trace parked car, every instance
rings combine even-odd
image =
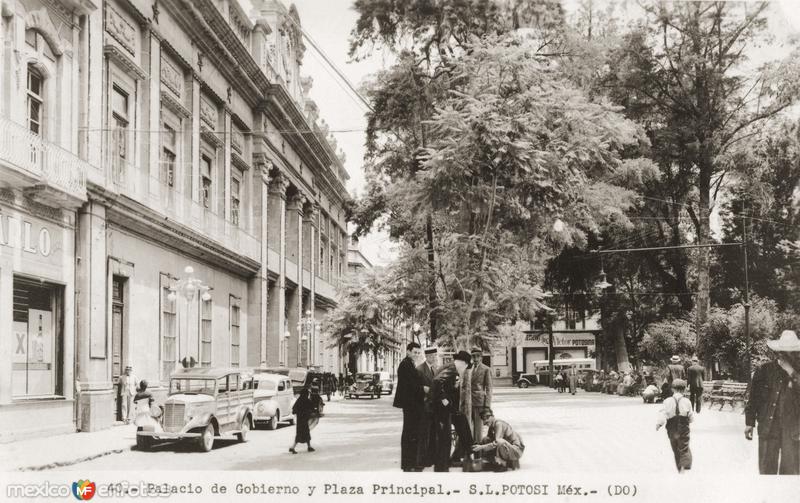
[[[291,380],[285,375],[265,373],[253,374],[252,383],[254,404],[253,409],[253,420],[256,427],[264,423],[269,430],[275,430],[279,422],[286,421],[294,425],[294,417],[292,413],[292,406],[295,399]]]
[[[314,368],[298,367],[293,368],[287,367],[261,367],[253,369],[253,372],[257,374],[265,373],[285,375],[291,380],[293,389],[294,395],[299,395],[301,388],[310,388],[314,386],[318,387],[321,395],[335,392],[335,380],[332,373],[327,372],[323,372]]]
[[[390,395],[393,393],[394,383],[389,373],[390,372],[379,372],[379,377],[381,385],[382,391],[384,393]]]
[[[253,391],[248,379],[243,379],[239,369],[206,367],[180,369],[170,377],[169,393],[163,407],[163,413],[152,421],[137,427],[137,447],[147,451],[155,440],[187,440],[194,441],[201,451],[207,452],[212,449],[215,438],[235,436],[241,442],[246,442],[249,431],[253,425]]]
[[[380,398],[382,391],[381,382],[379,373],[357,373],[355,377],[355,382],[348,390],[348,398],[358,398],[362,396],[368,396],[371,398]]]
[[[538,385],[539,381],[537,374],[531,373],[526,374],[520,374],[517,381],[517,386],[520,388],[528,388],[529,386]]]

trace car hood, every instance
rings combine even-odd
[[[202,394],[190,394],[178,393],[173,395],[169,396],[165,402],[167,404],[173,403],[177,404],[186,403],[214,403],[214,397],[208,395]]]
[[[254,389],[254,398],[271,398],[276,396],[276,391],[272,390],[260,390],[256,389],[255,391]]]

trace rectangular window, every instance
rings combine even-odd
[[[211,300],[206,301],[201,299],[201,321],[200,332],[201,336],[200,359],[201,366],[211,366],[212,350],[212,313],[213,301]]]
[[[230,307],[230,335],[231,367],[239,367],[240,343],[240,308],[236,299],[232,297]]]
[[[125,277],[113,276],[112,281],[112,318],[111,322],[112,326],[111,330],[112,336],[112,377],[116,379],[123,373],[122,361],[124,338],[124,322],[125,300],[124,295]]]
[[[112,165],[114,169],[115,180],[119,182],[124,181],[125,177],[126,168],[128,161],[128,128],[129,124],[128,113],[128,94],[116,86],[113,86],[112,91],[111,107],[112,111]]]
[[[200,175],[201,179],[201,202],[206,209],[212,209],[212,172],[213,168],[211,158],[205,155],[201,157]]]
[[[29,130],[35,134],[42,135],[42,118],[43,100],[42,95],[43,79],[41,75],[33,66],[29,65],[27,76],[27,109]]]
[[[241,194],[241,188],[242,172],[236,168],[232,168],[231,173],[231,222],[235,225],[239,226],[240,218]]]
[[[39,281],[34,281],[14,276],[13,282],[13,327],[11,336],[13,341],[12,372],[12,397],[54,396],[62,394],[62,383],[61,374],[62,368],[63,322],[62,317],[63,287]]]
[[[319,255],[319,269],[318,274],[319,276],[324,278],[325,276],[324,272],[325,262],[325,246],[323,245],[324,246],[320,246]]]
[[[176,308],[177,300],[176,295],[170,288],[168,277],[162,275],[161,298],[161,377],[162,381],[166,381],[174,370],[177,357],[177,312]]]
[[[174,188],[175,176],[175,169],[177,146],[177,135],[175,130],[164,123],[162,133],[162,147],[159,178],[161,182],[170,188]]]

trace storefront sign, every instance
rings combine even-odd
[[[589,334],[581,333],[573,336],[557,335],[553,335],[553,345],[558,347],[571,346],[581,347],[586,346],[595,346],[595,339]],[[548,345],[548,333],[544,332],[528,332],[526,335],[526,341],[537,343],[536,346],[543,345]]]
[[[51,234],[49,230],[46,226],[21,218],[5,214],[0,214],[0,246],[15,249],[20,249],[24,252],[48,258],[53,250]]]

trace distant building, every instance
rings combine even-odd
[[[358,238],[354,236],[350,238],[348,249],[347,259],[348,271],[349,273],[358,274],[365,270],[370,270],[374,267],[372,264],[361,251]]]

